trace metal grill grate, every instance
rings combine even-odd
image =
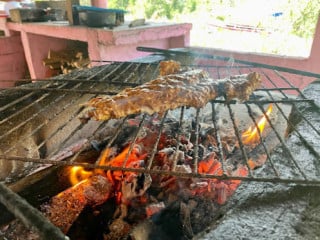
[[[33,172],[38,165],[68,166],[78,165],[90,168],[139,172],[189,178],[223,179],[316,185],[320,185],[320,130],[319,122],[320,113],[318,100],[315,99],[316,93],[306,95],[292,83],[294,78],[311,82],[320,76],[317,74],[265,65],[208,55],[182,52],[160,51],[160,53],[178,60],[191,67],[202,68],[209,72],[212,78],[222,78],[232,75],[256,71],[262,75],[263,85],[245,103],[239,104],[235,101],[227,102],[222,98],[213,100],[203,109],[188,109],[184,107],[157,116],[157,134],[150,152],[145,166],[138,168],[97,165],[99,158],[95,163],[77,162],[79,157],[83,152],[100,147],[108,148],[115,144],[119,138],[125,141],[124,136],[132,116],[123,119],[104,122],[90,121],[87,125],[79,121],[84,107],[81,105],[91,98],[107,94],[112,95],[127,87],[133,87],[158,77],[158,64],[159,56],[152,56],[150,62],[113,62],[86,70],[78,71],[62,76],[0,91],[0,155],[2,172],[8,172],[2,179],[14,182]],[[177,169],[178,161],[176,157],[171,170],[161,170],[152,168],[162,133],[173,115],[175,113],[177,126],[176,130],[177,136],[175,146],[178,150],[181,135],[187,134],[182,126],[185,121],[191,122],[194,131],[192,172],[182,172]],[[0,182],[0,200],[12,212],[28,226],[35,226],[46,235],[56,236],[56,239],[65,239],[64,235],[34,211],[25,203],[11,192]],[[198,141],[202,133],[201,124],[206,117],[215,130],[214,137],[217,141],[216,152],[223,170],[222,174],[199,173],[198,164],[201,159],[201,147]],[[258,108],[267,119],[270,132],[266,138],[259,130],[260,143],[249,152],[242,142],[237,107],[243,106],[245,114],[255,127],[258,123],[254,108]],[[225,132],[221,125],[221,115],[223,111],[231,123],[233,134],[240,146],[229,157],[223,149]],[[248,166],[249,172],[247,176],[229,175],[224,159],[230,159]],[[131,136],[130,153],[144,128],[154,119],[145,114],[140,117]],[[279,131],[279,123],[272,120],[266,113],[265,106],[271,103],[286,126],[285,133]],[[266,156],[266,162],[260,169],[250,169],[250,158],[262,153]],[[45,223],[48,230],[42,230]],[[272,144],[273,151],[269,151]],[[271,141],[268,136],[272,136]]]
[[[203,68],[209,72],[213,78],[221,78],[234,74],[246,73],[250,71],[259,72],[263,78],[263,86],[259,90],[266,93],[268,100],[259,98],[256,94],[252,95],[249,101],[243,103],[247,108],[248,114],[256,126],[258,120],[252,115],[251,104],[257,105],[265,115],[264,104],[274,104],[291,129],[293,134],[299,138],[302,144],[301,151],[308,151],[311,157],[310,164],[314,165],[315,172],[305,171],[305,164],[295,157],[293,151],[267,116],[267,120],[280,146],[286,153],[286,157],[293,174],[281,175],[281,166],[278,162],[281,157],[272,157],[264,143],[265,139],[261,139],[261,147],[266,151],[268,167],[272,170],[266,174],[261,174],[251,170],[248,176],[228,176],[225,171],[222,175],[201,174],[197,172],[197,164],[199,157],[199,147],[196,140],[194,150],[194,170],[191,174],[174,171],[155,170],[151,168],[152,162],[158,147],[155,145],[145,168],[133,168],[102,166],[86,163],[76,163],[75,161],[81,152],[91,147],[90,142],[95,140],[97,133],[108,125],[105,123],[99,123],[92,129],[88,128],[78,120],[84,107],[80,105],[93,97],[106,94],[117,94],[121,89],[138,85],[157,77],[158,73],[158,63],[143,63],[133,62],[113,63],[87,70],[75,72],[71,74],[2,91],[0,96],[1,100],[0,110],[1,114],[0,126],[3,130],[0,140],[5,142],[0,158],[13,162],[26,162],[59,165],[80,165],[90,168],[97,168],[171,175],[182,177],[213,178],[222,179],[239,179],[243,180],[313,184],[319,184],[319,148],[305,137],[305,131],[319,141],[320,132],[313,119],[308,119],[299,107],[312,108],[319,118],[319,109],[314,102],[314,100],[307,97],[289,81],[294,76],[314,78],[314,74],[282,69],[280,71],[254,64],[246,65],[234,62],[213,59],[214,64],[208,65],[197,65],[192,67]],[[250,155],[243,147],[232,105],[237,102],[230,102],[226,103],[224,99],[211,100],[212,118],[212,124],[217,128],[219,115],[215,112],[216,105],[223,104],[228,109],[230,118],[233,123],[234,132],[239,141],[242,161],[247,165]],[[83,138],[89,141],[79,151],[66,161],[58,161],[52,158],[58,154],[60,150]],[[281,104],[289,105],[294,109],[296,118],[300,119],[307,129],[301,132],[282,110]],[[24,144],[29,139],[34,139],[31,145],[40,154],[30,154],[31,150],[25,151],[19,150]],[[219,131],[217,131],[216,136],[219,148],[218,154],[222,163],[225,158]],[[123,119],[118,130],[106,145],[110,147],[122,131],[122,126],[128,119]],[[200,120],[201,109],[194,110],[193,121],[196,126],[200,126]],[[185,108],[180,108],[179,127],[185,120]],[[158,137],[159,139],[167,118],[165,113],[161,120]],[[136,139],[147,119],[143,116],[136,134]],[[199,137],[199,128],[196,128],[196,136]],[[274,99],[274,92],[278,97]]]

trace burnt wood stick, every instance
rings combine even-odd
[[[69,229],[82,211],[85,206],[93,206],[101,204],[107,200],[111,196],[112,192],[112,183],[105,177],[101,175],[95,175],[62,192],[52,198],[49,204],[43,205],[42,208],[46,217],[56,226],[60,228],[64,233],[67,233]]]
[[[4,184],[0,182],[0,202],[4,205],[14,214],[16,218],[22,221],[24,225],[28,228],[35,228],[39,233],[42,239],[48,239],[65,240],[69,238],[64,235],[61,231],[50,222],[36,209],[30,205],[22,198],[18,195],[7,188]]]
[[[132,114],[147,113],[147,114],[160,113],[183,106],[199,108],[204,106],[210,101],[220,96],[224,96],[229,100],[236,98],[242,101],[247,100],[252,92],[259,86],[261,82],[259,73],[253,72],[246,74],[233,76],[223,79],[215,80],[208,77],[208,73],[202,70],[191,70],[178,74],[171,74],[166,76],[162,76],[145,84],[132,88],[128,88],[113,96],[107,96],[104,98],[94,98],[84,105],[88,106],[83,117],[81,118],[84,122],[92,118],[96,120],[107,120],[115,118],[121,118]]]

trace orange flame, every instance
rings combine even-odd
[[[242,135],[242,142],[245,144],[251,144],[256,143],[258,142],[260,138],[259,137],[258,130],[259,128],[259,132],[262,133],[265,127],[267,120],[266,116],[265,115],[261,117],[257,124],[257,126],[250,126]],[[266,112],[266,115],[269,117],[272,111],[272,104],[270,104]]]
[[[84,168],[80,166],[73,166],[70,170],[69,180],[70,182],[73,186],[86,179],[90,177],[93,173],[90,171],[88,171],[84,170]]]
[[[138,168],[139,160],[143,160],[148,154],[141,154],[141,150],[139,145],[135,145],[129,155],[129,145],[121,152],[117,155],[111,158],[112,154],[112,149],[110,148],[105,149],[101,154],[100,158],[99,165],[111,166],[116,167],[129,167]],[[95,174],[106,174],[109,180],[114,183],[115,180],[121,180],[123,173],[122,171],[106,171],[97,169],[92,171],[86,171],[83,167],[79,166],[73,166],[69,171],[69,181],[73,186]]]

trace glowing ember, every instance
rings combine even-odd
[[[234,193],[241,182],[241,180],[226,180],[210,179],[200,182],[198,182],[196,187],[192,191],[194,195],[210,195],[212,199],[213,199],[219,204],[224,204],[230,196]],[[198,166],[199,173],[209,174],[221,176],[223,173],[222,167],[220,162],[216,159],[214,155],[206,160],[200,162]],[[227,173],[228,175],[235,176],[244,177],[248,175],[248,170],[246,166],[240,165],[239,164],[238,168],[231,173]]]
[[[257,126],[250,126],[242,135],[242,142],[245,144],[253,144],[258,142],[260,138],[259,136],[259,132],[262,133],[265,127],[267,120],[266,116],[262,116],[259,121],[258,120]],[[272,105],[270,104],[266,112],[266,115],[269,117],[272,111]]]
[[[214,157],[216,157],[215,154],[211,154],[214,155],[205,160],[201,161],[198,165],[198,169],[199,173],[202,173],[216,175],[222,175],[223,173],[221,166],[221,163]]]

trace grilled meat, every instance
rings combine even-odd
[[[82,119],[86,121],[92,118],[96,120],[107,120],[115,118],[121,118],[133,114],[146,113],[150,114],[157,113],[161,113],[183,106],[199,108],[204,106],[211,100],[221,96],[226,96],[227,100],[237,98],[242,101],[247,100],[249,96],[260,84],[260,75],[255,72],[247,74],[232,76],[228,78],[216,80],[209,78],[207,72],[202,70],[190,70],[185,72],[161,76],[156,79],[134,88],[128,88],[113,96],[107,96],[103,98],[93,98],[86,104],[88,107]],[[174,66],[173,71],[177,72]]]
[[[161,61],[159,64],[159,68],[160,76],[166,76],[164,75],[174,74],[180,71],[181,67],[180,63],[172,60],[168,60],[170,61]]]

